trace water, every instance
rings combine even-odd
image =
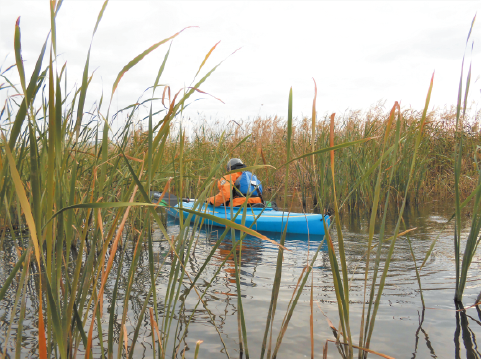
[[[475,307],[458,313],[453,302],[455,281],[454,275],[453,224],[443,225],[451,214],[444,206],[432,203],[420,208],[408,208],[405,213],[406,228],[418,227],[410,236],[418,266],[422,263],[425,254],[432,240],[439,236],[434,252],[421,272],[424,299],[427,308],[423,311],[411,253],[406,237],[398,238],[376,321],[370,349],[397,358],[481,358],[477,343],[481,336],[481,311]],[[232,358],[239,357],[239,338],[237,328],[237,295],[233,257],[228,257],[233,244],[229,236],[216,251],[212,260],[198,282],[199,291],[208,291],[204,298],[205,308],[200,303],[178,351],[180,359],[182,350],[186,349],[186,357],[193,358],[196,340],[204,340],[200,347],[199,358],[226,358],[226,350]],[[310,358],[309,305],[311,288],[314,296],[314,335],[315,357],[321,358],[325,340],[334,338],[325,315],[338,327],[337,305],[331,277],[327,248],[324,242],[313,269],[313,287],[310,278],[303,291],[282,342],[279,353],[280,358]],[[252,358],[259,357],[271,295],[277,259],[277,248],[272,244],[253,237],[246,237],[242,247],[241,291],[246,321],[249,353]],[[368,219],[355,213],[342,218],[347,258],[352,279],[350,296],[351,330],[357,345],[363,298],[364,255],[368,236]],[[299,278],[307,262],[308,251],[310,259],[322,239],[293,236],[285,240],[289,250],[284,254],[282,279],[274,326],[273,344]],[[126,325],[130,345],[141,308],[149,287],[148,252],[144,251],[138,267],[130,298]],[[22,357],[36,357],[37,317],[34,277],[27,288],[30,294],[28,302],[22,342]],[[201,231],[195,249],[186,266],[190,275],[194,277],[223,230],[213,228],[214,231]],[[478,253],[474,258],[464,296],[465,307],[473,304],[481,289],[480,266],[481,260]],[[142,323],[133,358],[152,358],[152,341],[148,310]],[[5,350],[5,334],[10,322],[10,313],[15,293],[10,289],[6,297],[0,304],[0,349]],[[198,302],[198,295],[192,290],[186,298],[180,297],[185,303],[185,310],[177,315],[170,331],[173,339],[178,319],[181,334],[185,331],[185,323]],[[116,305],[117,322],[121,321],[124,291],[133,248],[124,248],[125,261],[120,282],[122,287]],[[0,280],[4,280],[12,267],[13,250],[6,249],[0,256]],[[162,313],[167,278],[161,275],[157,281],[157,295]],[[169,251],[165,242],[155,242],[155,261],[160,261]],[[105,293],[105,298],[111,297],[117,270],[116,260]],[[102,317],[104,334],[108,328],[110,302],[106,299]],[[328,343],[328,358],[340,358],[334,343]],[[14,318],[8,347],[14,346],[17,326]],[[208,289],[208,284],[221,264],[227,258],[226,264]],[[169,220],[169,232],[173,234],[179,231],[178,223]],[[393,234],[395,221],[392,217],[386,230],[387,235]],[[466,217],[463,238],[467,236],[468,217]],[[162,240],[159,230],[154,233],[154,240]],[[98,345],[93,357],[100,357]],[[171,262],[167,254],[166,271]],[[168,358],[174,348],[167,348]],[[113,352],[117,354],[117,338]],[[80,350],[77,357],[83,357],[84,353]],[[268,235],[273,239],[279,239],[274,235]],[[184,286],[190,285],[186,278]]]

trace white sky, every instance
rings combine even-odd
[[[186,117],[199,118],[198,112],[209,119],[245,119],[256,116],[278,115],[286,117],[289,87],[293,87],[295,116],[310,115],[314,90],[312,78],[316,80],[318,88],[318,108],[320,115],[333,112],[341,113],[349,109],[367,109],[380,100],[385,100],[389,109],[397,99],[404,107],[423,108],[431,74],[436,71],[431,106],[455,105],[464,46],[471,21],[479,6],[479,2],[419,1],[330,2],[326,1],[293,2],[283,1],[245,2],[195,1],[112,1],[108,5],[93,42],[90,71],[97,69],[87,96],[90,105],[104,93],[104,104],[110,96],[113,82],[124,65],[150,46],[187,26],[200,26],[185,31],[174,40],[169,58],[161,83],[170,85],[174,92],[190,84],[200,64],[211,47],[221,41],[201,72],[201,76],[239,47],[243,48],[226,60],[201,89],[223,100],[225,104],[204,95],[196,96],[204,100],[194,102],[185,113]],[[0,0],[0,63],[4,69],[14,63],[13,37],[16,18],[21,15],[22,47],[28,81],[50,26],[49,1]],[[93,28],[103,1],[73,1],[65,0],[57,18],[57,44],[60,65],[67,61],[69,87],[79,86]],[[113,101],[111,113],[136,101],[145,89],[153,85],[159,67],[168,48],[166,43],[153,52],[123,77]],[[479,25],[474,24],[473,79],[470,100],[479,101],[481,81],[473,82],[478,78],[481,53]],[[7,94],[14,94],[11,89],[0,91],[2,104]],[[9,77],[18,83],[14,70],[10,70]],[[158,102],[154,111],[162,107]],[[106,113],[105,104],[101,112]]]

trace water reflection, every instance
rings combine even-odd
[[[428,333],[424,330],[422,326],[424,321],[425,312],[425,308],[423,308],[420,315],[419,311],[418,310],[419,321],[419,325],[416,331],[415,336],[415,348],[413,354],[412,359],[416,358],[417,353],[418,349],[419,338],[419,334],[421,331],[424,337],[425,343],[429,351],[432,358],[437,358],[433,347],[429,338]]]
[[[468,317],[462,303],[456,303],[456,329],[454,334],[455,352],[455,359],[461,358],[462,347],[460,344],[460,337],[462,337],[463,346],[464,346],[466,354],[466,358],[471,359],[479,359],[481,355],[477,347],[475,334],[474,333],[469,326]],[[477,308],[478,312],[479,315],[479,308]]]
[[[424,298],[428,307],[435,307],[440,310],[422,309],[412,258],[407,243],[402,237],[398,239],[374,331],[371,348],[397,358],[452,358],[454,352],[456,358],[481,358],[475,335],[481,336],[481,311],[478,307],[453,313],[454,277],[452,247],[452,227],[442,225],[451,213],[443,209],[408,207],[405,219],[407,228],[418,227],[411,237],[414,252],[419,266],[434,237],[440,236],[434,253],[421,272]],[[168,348],[168,352],[181,359],[184,349],[187,357],[191,357],[196,340],[204,339],[199,357],[225,358],[226,349],[233,358],[239,348],[237,329],[237,293],[231,232],[214,251],[211,263],[200,276],[196,286],[204,297],[205,307],[201,304],[197,306],[199,299],[195,291],[189,290],[190,282],[185,281],[180,301],[184,305],[182,310],[177,308],[171,336],[178,339],[176,348]],[[251,358],[259,356],[275,271],[278,251],[275,245],[248,235],[234,250],[241,262],[240,280]],[[278,306],[278,317],[281,322],[300,274],[306,265],[308,250],[310,258],[321,243],[320,253],[314,264],[314,299],[334,324],[338,320],[336,298],[333,290],[326,244],[318,237],[287,235],[286,245],[291,251],[284,252],[283,271]],[[351,291],[352,329],[354,333],[358,331],[363,298],[363,257],[366,248],[368,221],[361,213],[353,212],[342,217],[348,259],[352,276]],[[110,313],[114,314],[114,354],[122,342],[119,338],[130,264],[133,257],[133,247],[127,246],[120,252],[124,260],[116,258],[104,294],[105,302],[101,318],[102,328],[107,332]],[[310,355],[309,318],[310,278],[286,333],[280,352],[282,357],[299,358]],[[128,308],[126,325],[130,344],[150,285],[150,273],[148,267],[148,252],[145,247],[140,257],[130,296],[127,300]],[[22,342],[22,357],[37,357],[37,339],[38,277],[33,268],[25,287],[28,293]],[[10,322],[17,287],[15,284],[0,303],[0,355],[11,355],[16,343],[16,331],[20,310],[16,309]],[[165,290],[173,257],[159,230],[153,233],[155,266],[157,270],[165,259],[165,264],[156,284],[160,317],[165,311]],[[196,244],[185,264],[191,276],[195,276],[223,233],[222,229],[208,228],[199,232]],[[151,326],[148,317],[143,317],[133,358],[148,358],[152,356]],[[314,305],[315,344],[317,352],[333,335],[322,314]],[[0,253],[0,283],[4,283],[17,258],[15,247],[6,239],[5,246]],[[466,302],[478,294],[481,283],[479,276],[480,264],[474,262],[465,295]],[[180,230],[177,222],[168,220],[168,232],[174,236]],[[116,302],[112,302],[112,295],[117,277],[119,289]],[[279,242],[281,234],[265,233],[270,238]],[[101,357],[96,337],[94,357]],[[389,222],[385,232],[393,232],[394,220]],[[12,332],[7,343],[6,334],[11,321]],[[215,277],[216,272],[225,260],[219,274]],[[80,345],[79,358],[84,354]],[[239,231],[233,240],[239,241]],[[328,354],[337,358],[334,350]],[[185,328],[192,314],[192,322]],[[219,341],[219,334],[226,347]]]
[[[258,263],[262,260],[262,252],[260,243],[250,238],[243,240],[241,244],[236,245],[235,252],[236,259],[240,257],[242,266],[247,266],[256,268]],[[235,273],[235,265],[233,249],[234,245],[231,234],[228,234],[216,251],[214,258],[220,263],[226,261],[223,270],[228,278],[228,282],[232,284],[236,284]],[[211,245],[214,245],[218,238],[219,233],[216,231],[210,233],[208,237]],[[234,241],[240,241],[240,233],[236,233]],[[254,283],[241,282],[242,285],[252,286]],[[224,293],[227,295],[236,295],[231,293]]]

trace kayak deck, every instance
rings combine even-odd
[[[276,232],[283,232],[287,222],[287,233],[291,233],[317,235],[325,235],[323,217],[326,222],[327,228],[330,223],[329,216],[325,215],[317,214],[291,213],[273,210],[272,208],[256,208],[248,207],[244,209],[246,211],[244,225],[257,231]],[[203,204],[202,208],[196,208],[195,210],[201,212],[223,219],[231,220],[231,212],[230,207],[221,206],[215,207],[211,205]],[[169,207],[167,211],[172,216],[176,218],[180,216],[181,207],[194,211],[194,203],[182,203],[181,206]],[[235,223],[242,224],[243,213],[241,208],[233,207],[233,215]],[[200,220],[204,220],[204,224],[225,227],[225,226],[210,219],[206,219],[199,216],[193,215],[192,222],[197,216]],[[190,213],[182,210],[185,219]],[[236,218],[236,213],[241,211]]]

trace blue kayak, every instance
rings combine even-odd
[[[291,213],[273,210],[272,208],[257,208],[245,207],[246,216],[244,225],[257,231],[274,232],[283,232],[287,222],[287,233],[291,233],[315,235],[325,235],[324,228],[323,215],[315,214]],[[204,204],[201,209],[197,208],[194,210],[209,214],[219,218],[231,220],[230,207],[220,206],[216,207]],[[194,203],[190,202],[189,203],[181,202],[175,206],[167,209],[168,214],[178,219],[181,210],[180,206],[186,209],[193,210]],[[243,212],[239,213],[235,218],[235,214],[242,208],[234,207],[233,212],[235,219],[235,223],[242,224]],[[199,220],[204,220],[204,224],[225,227],[225,226],[212,220],[203,218],[199,216]],[[330,223],[329,216],[325,214],[324,218],[328,227]],[[184,219],[191,213],[183,211]],[[191,220],[194,221],[197,216],[194,215]]]

